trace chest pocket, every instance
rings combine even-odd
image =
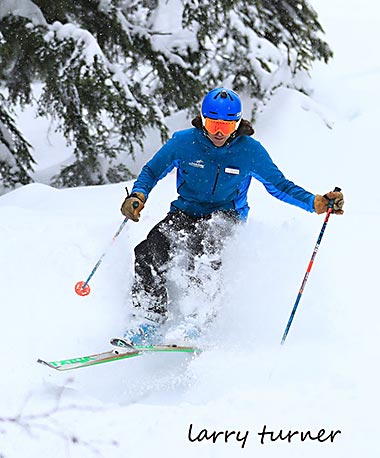
[[[218,171],[217,175],[213,189],[212,195],[214,199],[218,201],[233,200],[236,196],[238,189],[243,178],[242,173],[239,167],[233,166],[222,166]]]
[[[194,162],[187,163],[183,165],[180,172],[181,178],[181,186],[177,187],[177,190],[181,195],[189,197],[196,197],[197,199],[201,199],[207,191],[210,185],[209,183],[210,179],[209,174],[205,165],[200,161],[192,161]]]

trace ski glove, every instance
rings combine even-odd
[[[327,212],[330,200],[333,200],[332,214],[333,213],[340,215],[344,213],[343,207],[344,203],[344,200],[342,192],[332,191],[324,195],[325,196],[317,195],[315,196],[314,205],[315,213],[320,214]]]
[[[121,207],[121,213],[126,217],[133,220],[133,221],[137,222],[139,221],[140,213],[144,206],[146,199],[143,193],[139,192],[134,192],[125,199]]]

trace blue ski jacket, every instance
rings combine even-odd
[[[166,176],[173,168],[177,167],[177,186],[178,198],[171,203],[170,211],[180,210],[194,217],[204,216],[219,210],[231,211],[235,209],[237,218],[246,220],[249,210],[247,195],[252,176],[262,183],[270,194],[283,201],[314,213],[314,200],[315,196],[287,179],[273,162],[265,149],[259,142],[247,135],[240,135],[222,147],[216,147],[201,129],[194,128],[178,131],[160,148],[154,156],[143,168],[133,186],[132,192],[142,192],[147,199],[150,192],[159,180]]]

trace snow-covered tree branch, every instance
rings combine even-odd
[[[0,88],[5,97],[2,101],[0,143],[2,147],[0,177],[3,185],[12,187],[18,182],[23,184],[31,180],[30,174],[33,164],[30,147],[7,114],[6,107],[31,105],[34,97],[33,86],[36,81],[42,83],[42,93],[37,97],[38,115],[55,118],[59,129],[74,149],[74,158],[53,181],[56,186],[75,186],[115,182],[131,178],[129,170],[120,160],[120,152],[127,151],[133,156],[138,148],[142,148],[147,127],[158,128],[164,141],[167,137],[165,117],[178,110],[195,110],[203,94],[210,87],[224,83],[240,91],[245,91],[257,101],[264,100],[276,86],[295,84],[298,73],[310,69],[313,59],[328,60],[331,55],[328,45],[319,38],[322,29],[313,10],[305,0],[250,1],[246,0],[217,2],[190,0],[78,0],[74,2],[67,0],[3,0],[0,5]],[[14,137],[11,145],[7,139],[11,132]]]

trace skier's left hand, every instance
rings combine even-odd
[[[314,208],[317,214],[321,214],[327,212],[330,201],[333,200],[333,204],[332,211],[335,214],[342,215],[344,212],[343,208],[344,202],[344,198],[342,192],[338,191],[331,191],[324,195],[325,196],[317,195],[315,197],[314,204]]]

